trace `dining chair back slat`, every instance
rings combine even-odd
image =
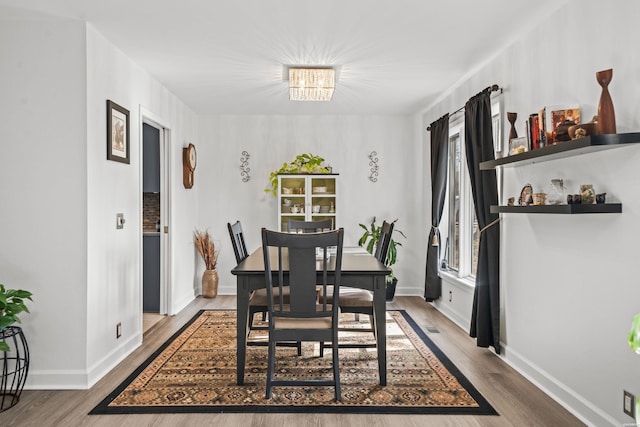
[[[394,226],[393,222],[389,223],[384,220],[381,228],[375,253],[375,257],[381,262],[386,265],[387,258]]]
[[[227,225],[237,263],[238,264],[248,257],[248,253],[245,242],[242,227],[240,221],[236,221],[233,225],[229,223]]]

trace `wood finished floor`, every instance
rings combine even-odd
[[[473,339],[419,297],[397,297],[388,305],[388,309],[405,309],[496,409],[500,416],[436,415],[301,414],[161,414],[89,416],[86,414],[200,309],[235,309],[236,300],[234,296],[219,296],[214,299],[198,298],[178,315],[164,318],[144,335],[144,344],[89,390],[49,391],[25,390],[18,405],[0,414],[0,427],[17,426],[103,426],[107,427],[122,426],[259,426],[263,427],[356,426],[376,427],[381,426],[406,427],[423,426],[521,426],[560,427],[585,425],[488,350],[477,348]],[[426,329],[438,329],[436,334]]]

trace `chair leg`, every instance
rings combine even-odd
[[[302,356],[302,346],[300,341],[298,341],[297,344],[297,354],[298,356]]]
[[[324,355],[324,342],[319,342],[319,351],[320,357],[323,357]]]
[[[335,385],[335,397],[336,401],[341,402],[341,391],[340,376],[340,372],[338,352],[339,345],[338,344],[337,336],[333,339],[332,351],[332,355],[333,373]]]
[[[272,383],[275,366],[275,350],[276,346],[275,341],[270,341],[268,345],[268,363],[266,385],[266,399],[270,399],[272,394]]]
[[[359,313],[354,313],[355,321],[358,322],[359,322]]]

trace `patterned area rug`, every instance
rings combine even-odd
[[[493,408],[404,311],[387,311],[387,386],[379,386],[376,348],[340,348],[342,402],[334,402],[333,387],[274,387],[272,399],[265,400],[267,351],[265,346],[249,346],[244,386],[236,385],[236,311],[202,310],[93,410],[89,414],[176,413],[199,412],[272,412],[367,413],[457,414],[498,415]],[[278,347],[277,375],[288,378],[302,374],[331,378],[331,349],[325,350],[324,357],[319,358],[319,343],[303,343],[303,356],[297,356],[295,348]],[[341,342],[370,342],[374,336],[370,333],[358,332],[340,333]],[[341,322],[344,326],[365,328],[370,325],[365,321],[355,322],[353,315],[342,315]],[[266,340],[266,332],[258,331],[251,339]]]

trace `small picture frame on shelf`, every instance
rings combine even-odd
[[[561,105],[547,106],[545,110],[546,133],[547,144],[550,145],[560,142],[570,140],[568,129],[570,125],[580,124],[580,110],[579,106],[573,105],[559,106]]]
[[[509,142],[509,155],[513,155],[523,153],[529,150],[529,143],[527,137],[519,137],[517,138],[512,138]]]

